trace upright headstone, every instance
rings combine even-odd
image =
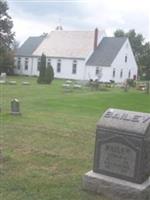
[[[0,78],[0,83],[6,83],[6,73],[1,73]]]
[[[2,78],[5,82],[6,80],[6,73],[1,73],[1,80]]]
[[[113,200],[150,200],[150,134],[150,114],[146,113],[134,112],[116,109],[108,109],[104,114],[97,124],[96,135],[95,149],[93,170],[87,173],[83,178],[83,187],[88,190],[93,191],[97,193],[103,194]]]
[[[20,104],[19,100],[15,98],[16,99],[12,99],[11,102],[11,114],[14,115],[20,115],[21,114],[20,109]]]

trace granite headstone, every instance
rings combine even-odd
[[[15,98],[16,99],[12,99],[11,102],[11,114],[14,115],[20,115],[21,114],[20,109],[20,104],[19,100]]]
[[[93,171],[89,172],[84,176],[83,181],[83,188],[94,191],[100,193],[104,193],[104,195],[109,196],[116,200],[117,199],[135,199],[144,200],[148,198],[150,199],[150,182],[149,178],[150,174],[150,114],[146,113],[134,112],[116,109],[108,109],[104,114],[97,124],[95,148],[94,159]],[[107,190],[104,189],[104,184]],[[112,195],[115,194],[116,196]]]
[[[0,78],[0,83],[2,84],[6,83],[6,73],[1,73]]]

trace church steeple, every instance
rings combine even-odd
[[[58,31],[63,30],[63,28],[61,24],[61,18],[59,18],[58,23],[58,27],[57,25],[56,30],[60,30]]]
[[[56,28],[56,30],[60,30],[58,31],[63,30],[63,27],[60,25],[58,25]]]

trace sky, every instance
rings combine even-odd
[[[56,28],[60,23],[64,30],[93,30],[97,27],[101,29],[105,30],[108,36],[113,36],[114,31],[118,29],[122,29],[126,32],[132,29],[135,29],[136,33],[141,33],[147,41],[150,41],[150,0],[7,0],[9,8],[8,13],[12,18],[14,25],[13,30],[16,36],[16,40],[21,44],[30,36],[37,36],[43,33],[48,33]]]

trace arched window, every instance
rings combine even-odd
[[[129,70],[128,75],[129,80],[131,77],[131,70]]]
[[[77,61],[75,60],[73,60],[72,70],[72,74],[76,74],[77,72]]]
[[[37,69],[39,72],[41,63],[41,58],[38,58]]]
[[[96,67],[96,69],[95,74],[98,75],[99,73],[99,67]]]
[[[125,63],[127,63],[128,58],[126,54],[125,59]]]
[[[123,76],[123,70],[121,68],[120,74],[120,78],[124,77]]]
[[[51,64],[51,59],[49,57],[47,61],[47,66],[50,66]]]
[[[115,67],[113,70],[113,78],[115,78],[116,72]]]
[[[28,58],[25,58],[25,70],[28,70]]]
[[[57,64],[57,72],[60,73],[61,71],[61,61],[62,60],[58,59]]]

